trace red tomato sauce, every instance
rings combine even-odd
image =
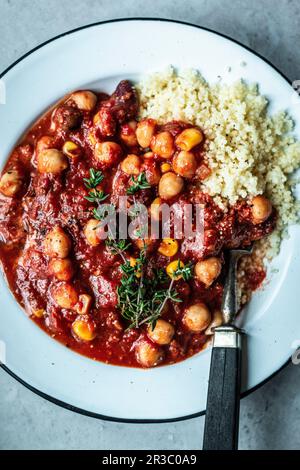
[[[127,194],[127,190],[140,173],[144,173],[149,187],[139,190],[130,198],[149,206],[159,195],[159,185],[162,175],[162,164],[167,164],[174,176],[175,159],[182,148],[177,145],[177,138],[184,130],[194,128],[190,123],[173,121],[160,125],[154,122],[154,136],[167,131],[171,145],[171,153],[167,156],[151,151],[152,142],[149,148],[140,146],[136,136],[139,107],[138,98],[134,88],[128,81],[122,81],[111,96],[99,93],[91,110],[81,109],[71,96],[63,99],[57,106],[46,113],[28,132],[9,157],[3,173],[15,171],[17,176],[17,190],[0,186],[0,257],[4,273],[14,295],[33,321],[54,338],[75,351],[94,359],[113,364],[139,367],[147,365],[140,360],[137,350],[141,343],[149,345],[151,351],[159,351],[159,359],[150,365],[174,363],[201,351],[209,337],[204,330],[192,332],[183,321],[186,310],[196,303],[205,304],[213,320],[214,313],[220,309],[226,268],[226,250],[248,245],[272,232],[276,223],[275,209],[266,220],[258,224],[253,222],[250,202],[244,199],[224,213],[215,203],[212,198],[199,189],[199,183],[210,174],[203,146],[206,137],[202,134],[202,141],[189,150],[191,160],[196,166],[191,170],[193,175],[186,178],[182,175],[183,186],[178,195],[162,201],[171,204],[201,204],[204,208],[204,244],[190,239],[178,240],[178,252],[169,258],[158,251],[161,240],[152,240],[147,251],[148,264],[164,270],[174,260],[181,260],[185,265],[191,262],[192,270],[197,262],[216,256],[222,263],[221,274],[208,286],[194,275],[188,280],[180,279],[173,284],[181,302],[168,301],[160,316],[173,326],[174,333],[168,344],[158,344],[150,339],[147,323],[128,330],[128,322],[121,313],[118,292],[122,276],[122,258],[111,250],[103,241],[93,245],[85,237],[85,226],[93,216],[94,204],[85,198],[90,194],[83,178],[89,178],[91,168],[102,172],[104,177],[99,187],[107,197],[106,202],[117,203],[118,197]],[[71,242],[68,255],[57,260],[67,259],[73,272],[67,281],[57,278],[51,269],[53,258],[45,250],[45,239],[55,227],[61,228]],[[38,160],[45,149],[57,149],[64,168],[59,171],[44,171],[48,162]],[[57,302],[54,293],[61,285],[64,293],[69,285],[77,301],[67,309]],[[137,155],[138,163],[137,174],[131,175],[123,171],[122,163],[127,155]],[[93,335],[87,340],[79,337],[74,328],[75,321],[80,319]],[[132,241],[125,254],[126,258],[139,256],[140,246]],[[253,290],[262,282],[265,273],[258,271],[249,281]],[[71,156],[62,151],[66,142],[76,143],[76,152]],[[90,303],[86,312],[80,313],[87,295]],[[113,143],[107,151],[102,143]]]

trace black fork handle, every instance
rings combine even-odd
[[[242,331],[233,326],[222,326],[215,329],[214,343],[212,351],[207,402],[204,435],[203,446],[203,450],[233,450],[237,449],[238,443],[239,418],[241,373]]]

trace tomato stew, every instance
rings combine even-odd
[[[46,113],[29,131],[10,156],[0,179],[0,256],[4,272],[12,292],[31,318],[50,335],[68,347],[91,358],[109,363],[128,366],[146,367],[177,362],[200,351],[210,337],[210,327],[221,323],[220,307],[222,298],[226,249],[248,245],[270,233],[276,225],[276,213],[266,198],[258,196],[251,201],[243,200],[223,212],[208,194],[202,193],[199,183],[210,175],[204,152],[205,134],[190,123],[176,121],[159,124],[153,119],[138,120],[139,107],[137,93],[129,81],[122,81],[111,96],[82,90],[65,97],[57,106]],[[200,204],[204,209],[204,229],[203,240],[191,237],[182,239],[155,239],[144,236],[129,240],[102,240],[99,233],[100,216],[97,207],[107,202],[118,208],[119,196],[128,196],[130,204],[143,203],[153,218],[160,219],[159,208],[162,203],[173,205],[179,213],[185,204]],[[260,284],[252,278],[253,288]]]

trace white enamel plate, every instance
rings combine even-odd
[[[40,114],[67,92],[77,88],[96,88],[110,93],[121,79],[137,79],[144,74],[161,70],[170,64],[182,69],[197,68],[209,82],[215,82],[220,75],[224,81],[232,81],[242,77],[248,81],[259,83],[261,93],[269,98],[272,112],[287,108],[297,124],[295,132],[300,139],[300,103],[287,80],[268,63],[240,45],[215,33],[190,25],[168,21],[139,19],[107,22],[93,25],[60,36],[35,49],[9,68],[2,76],[6,92],[6,104],[0,104],[0,127],[1,131],[0,162],[2,166],[22,133],[33,123]],[[179,364],[146,370],[113,366],[97,362],[73,352],[54,340],[30,321],[14,299],[1,275],[0,284],[0,339],[6,346],[5,369],[34,391],[59,404],[84,413],[117,420],[173,420],[203,413],[205,409],[210,359],[210,348]],[[258,291],[242,315],[242,324],[247,332],[247,359],[244,365],[243,391],[249,391],[276,372],[291,356],[293,343],[300,338],[299,303],[300,251],[300,227],[290,227],[290,238],[283,242],[279,256],[272,262],[264,288]],[[228,73],[229,65],[233,69]]]

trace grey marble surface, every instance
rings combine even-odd
[[[265,56],[284,72],[291,80],[300,79],[300,3],[296,0],[190,0],[125,0],[0,0],[0,71],[5,68],[24,53],[40,43],[64,31],[95,21],[121,17],[143,16],[172,18],[191,22],[217,30],[239,40]],[[1,370],[0,375],[0,449],[201,449],[204,419],[200,418],[178,423],[153,425],[132,425],[105,422],[76,414],[58,407],[33,394]],[[289,365],[268,383],[242,401],[241,406],[240,437],[240,449],[300,449],[300,366]]]

